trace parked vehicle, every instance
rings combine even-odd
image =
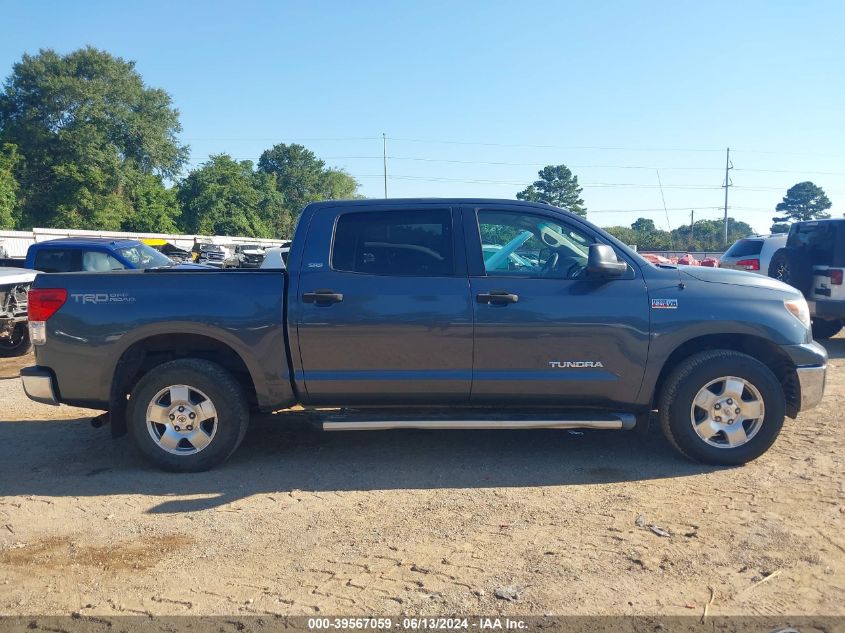
[[[173,266],[174,262],[158,251],[138,240],[130,239],[90,238],[61,238],[34,243],[28,248],[25,263],[26,268],[48,273],[65,272],[105,272],[129,269],[140,269],[159,268]]]
[[[210,243],[199,243],[194,245],[194,261],[198,264],[218,268],[222,268],[227,256],[227,253],[222,246]]]
[[[265,249],[259,245],[253,244],[242,244],[236,246],[232,255],[224,259],[223,268],[260,268],[265,256]]]
[[[825,339],[836,335],[845,325],[845,286],[842,281],[845,270],[845,218],[799,222],[791,225],[784,247],[774,253],[768,268],[768,275],[791,285],[803,293],[808,301],[811,316],[814,336],[819,339]]]
[[[827,351],[812,340],[807,302],[793,287],[765,277],[714,268],[651,265],[619,241],[577,215],[544,204],[510,200],[444,199],[327,201],[306,206],[298,224],[285,271],[149,271],[142,273],[38,275],[30,293],[30,325],[38,363],[21,371],[25,391],[37,402],[70,404],[105,410],[115,436],[128,431],[139,451],[163,468],[179,471],[205,470],[227,459],[244,438],[251,411],[269,412],[301,403],[326,430],[528,428],[647,429],[652,409],[657,409],[663,431],[681,454],[711,464],[742,464],[759,456],[775,442],[785,419],[817,405],[823,396]],[[520,249],[541,253],[537,266],[504,270],[496,264]],[[501,247],[485,261],[482,243]]]
[[[284,246],[270,248],[265,251],[265,256],[260,266],[261,269],[286,269],[287,260],[290,250],[290,242],[286,242]]]
[[[688,253],[679,258],[677,262],[678,264],[682,265],[697,266],[701,266],[700,261],[690,254]]]
[[[736,241],[720,258],[720,267],[748,271],[764,275],[768,274],[771,259],[775,252],[784,246],[787,238],[787,234],[775,234],[771,235],[753,235]]]
[[[176,263],[192,262],[192,256],[190,251],[186,251],[163,239],[157,238],[143,238],[141,241],[145,244],[157,250]]]
[[[27,326],[27,297],[30,286],[36,275],[33,271],[21,268],[7,268],[0,268],[0,357],[20,356],[25,354],[31,349],[29,332]]]
[[[718,258],[708,256],[700,260],[700,265],[707,267],[720,267],[720,263]]]

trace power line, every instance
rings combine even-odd
[[[716,152],[721,150],[710,148],[639,148],[604,146],[569,146],[549,144],[531,144],[487,142],[413,138],[391,137],[391,140],[405,142],[435,144],[464,145],[495,147],[514,147],[548,149],[583,150],[612,151],[646,151],[687,152]]]
[[[723,171],[722,167],[689,166],[619,165],[615,164],[567,164],[572,169],[610,169],[633,170],[690,171]],[[390,160],[453,164],[540,167],[547,165],[548,161],[540,162],[517,162],[447,159],[391,155]],[[795,169],[770,169],[736,168],[733,171],[753,173],[768,173],[845,176],[845,172]],[[373,156],[326,156],[321,160],[383,160],[383,155]],[[209,161],[208,157],[188,159],[187,164],[197,164]],[[234,160],[239,161],[248,160],[256,162],[258,157],[230,157]]]

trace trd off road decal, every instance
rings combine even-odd
[[[77,303],[88,304],[127,303],[136,302],[136,298],[125,293],[80,293],[78,294],[71,294],[71,298]]]

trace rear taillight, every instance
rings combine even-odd
[[[737,266],[744,268],[745,270],[754,271],[760,271],[760,263],[759,259],[745,259],[737,262]]]
[[[28,319],[31,321],[47,321],[58,310],[63,306],[67,299],[67,289],[48,288],[40,289],[36,288],[29,291],[28,296]]]
[[[843,285],[843,269],[829,269],[829,276],[831,285]]]

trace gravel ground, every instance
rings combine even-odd
[[[26,399],[16,372],[33,359],[0,362],[0,614],[174,615],[474,613],[521,614],[660,614],[713,615],[845,614],[845,428],[845,338],[827,342],[832,360],[824,405],[787,424],[778,442],[764,457],[742,468],[714,468],[683,461],[659,435],[645,439],[627,433],[546,431],[321,433],[281,420],[255,420],[243,445],[229,463],[211,473],[179,475],[158,472],[139,459],[126,439],[112,440],[107,429],[90,428],[90,410],[38,405]]]

